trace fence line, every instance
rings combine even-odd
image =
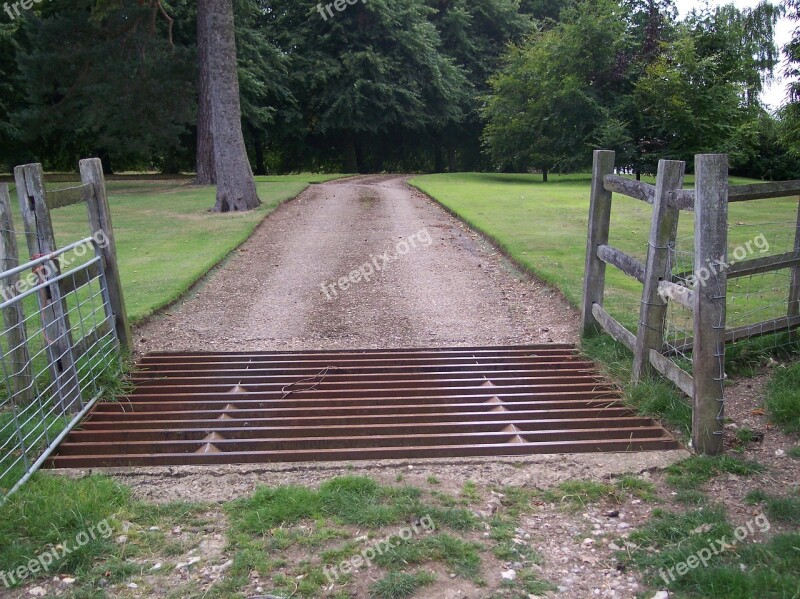
[[[693,399],[692,443],[695,450],[704,454],[718,454],[723,450],[725,361],[726,343],[787,330],[796,336],[800,321],[800,204],[792,252],[740,262],[733,267],[716,269],[708,265],[728,262],[728,203],[800,195],[800,180],[729,187],[727,155],[699,155],[695,157],[695,189],[682,190],[685,162],[663,160],[659,162],[656,186],[614,175],[615,152],[598,149],[594,154],[582,316],[582,332],[584,336],[603,330],[634,352],[633,382],[637,383],[649,373],[655,371],[666,377]],[[791,269],[786,316],[727,330],[726,302],[728,291],[728,280],[782,269]],[[608,245],[613,193],[626,196],[651,204],[653,208],[646,262],[642,262]],[[614,266],[643,285],[639,322],[636,333],[629,331],[604,309],[606,265]],[[695,225],[692,273],[675,273],[675,257],[680,211],[695,211]],[[667,311],[670,302],[691,312],[692,336],[671,344],[665,343]],[[672,357],[677,351],[692,352],[692,373],[687,372]]]

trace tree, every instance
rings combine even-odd
[[[323,148],[326,153],[337,152],[346,172],[381,170],[385,162],[400,152],[407,154],[429,145],[425,134],[438,124],[462,119],[464,102],[469,93],[469,85],[462,69],[442,52],[440,35],[428,19],[433,12],[422,0],[374,0],[349,6],[331,17],[319,14],[316,7],[290,0],[277,0],[271,3],[270,38],[290,58],[291,88],[301,107],[305,147]]]
[[[442,40],[442,51],[464,70],[469,82],[469,87],[458,119],[435,123],[428,133],[432,144],[436,149],[434,171],[444,170],[444,151],[447,155],[447,166],[450,171],[457,171],[459,161],[464,169],[471,170],[481,162],[480,151],[480,134],[485,124],[480,115],[480,98],[489,92],[488,80],[501,64],[501,57],[509,42],[520,42],[523,36],[532,30],[532,23],[528,15],[520,14],[520,0],[428,0],[428,5],[435,10],[430,19],[436,27]]]
[[[611,0],[587,1],[562,11],[562,21],[550,29],[534,33],[524,44],[512,47],[507,55],[504,69],[490,80],[492,92],[487,98],[483,113],[488,122],[483,135],[488,153],[499,167],[518,170],[533,167],[542,171],[545,181],[550,170],[568,170],[589,163],[591,142],[607,115],[607,108],[614,92],[614,67],[624,39],[625,29],[619,5]]]
[[[163,18],[156,5],[135,0],[121,0],[112,9],[102,2],[86,10],[87,3],[81,0],[65,0],[58,3],[42,5],[40,12],[27,13],[21,27],[17,57],[20,85],[25,91],[25,103],[13,113],[11,120],[17,127],[22,142],[50,167],[73,168],[78,156],[97,155],[103,159],[105,169],[109,171],[112,158],[121,164],[150,167],[163,161],[168,154],[180,152],[191,125],[194,109],[192,77],[193,48],[184,40],[173,37],[172,18]]]
[[[197,0],[199,28],[205,28],[201,39],[205,45],[198,48],[199,60],[206,63],[208,71],[208,94],[210,98],[211,130],[214,152],[214,166],[217,184],[216,212],[244,211],[256,208],[260,205],[250,164],[248,160],[242,130],[232,0]]]

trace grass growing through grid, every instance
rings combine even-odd
[[[643,415],[661,420],[676,428],[686,437],[690,436],[692,413],[691,406],[687,398],[671,383],[659,377],[647,377],[636,386],[631,383],[633,359],[632,353],[625,347],[605,334],[583,339],[582,351],[591,359],[600,363],[608,375],[624,388],[626,402]]]

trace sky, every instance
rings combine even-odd
[[[775,109],[785,102],[786,94],[786,81],[781,77],[782,65],[776,69],[777,80],[764,91],[762,98],[769,107]],[[777,28],[776,40],[779,47],[784,46],[791,38],[791,34],[796,24],[783,17]],[[714,6],[732,3],[740,8],[752,8],[758,4],[760,0],[709,0],[708,4]],[[688,0],[676,0],[676,4],[680,13],[681,17],[685,16],[692,8],[702,6],[703,2]]]

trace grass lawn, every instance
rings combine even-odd
[[[133,323],[138,322],[177,299],[194,283],[235,248],[247,239],[258,225],[283,202],[296,196],[310,184],[334,179],[340,175],[301,174],[297,175],[257,177],[257,188],[263,205],[257,210],[242,214],[214,214],[207,211],[215,202],[215,188],[193,186],[181,181],[111,181],[107,183],[116,239],[122,281],[128,312]],[[88,236],[88,221],[85,207],[81,204],[52,211],[52,215],[57,243],[62,246],[72,241]],[[20,257],[28,256],[21,234],[21,219],[15,214],[15,222],[21,246]],[[48,185],[53,188],[69,187],[68,182]],[[12,197],[12,204],[16,206],[16,197]]]
[[[410,183],[433,197],[476,229],[490,237],[514,259],[545,281],[559,288],[573,305],[579,306],[581,301],[589,204],[590,174],[555,176],[545,185],[537,175],[459,173],[419,176]],[[729,246],[731,251],[763,233],[770,246],[770,252],[751,254],[748,258],[791,251],[798,204],[796,198],[731,204]],[[785,315],[789,283],[786,272],[733,281],[729,307],[729,327]],[[647,203],[615,195],[612,216],[610,244],[642,260],[646,257],[652,209]],[[637,325],[642,286],[612,267],[607,272],[606,306],[613,315],[631,329]],[[693,232],[693,213],[682,212],[677,257],[681,264],[690,270]],[[752,181],[732,177],[731,184],[744,184]],[[687,176],[686,185],[693,185],[693,177]]]

